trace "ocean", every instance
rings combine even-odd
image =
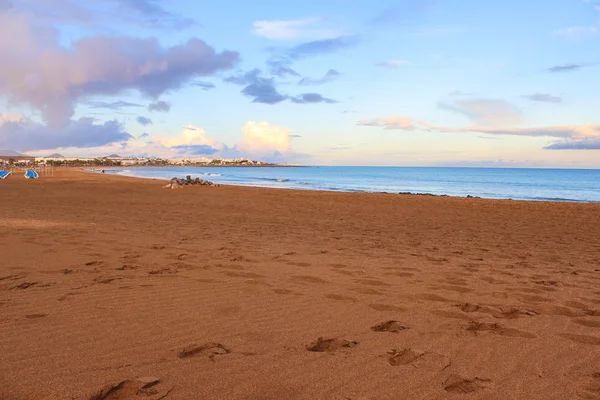
[[[183,178],[188,175],[221,184],[264,187],[353,192],[380,192],[397,193],[401,192],[424,193],[465,197],[469,195],[483,198],[585,202],[600,202],[600,170],[554,169],[465,168],[415,167],[163,167],[149,168],[128,168],[106,169],[108,173],[144,178],[170,179],[174,177]]]

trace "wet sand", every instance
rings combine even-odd
[[[17,175],[0,182],[3,206],[0,210],[0,399],[566,399],[600,399],[600,204],[507,201],[358,193],[337,193],[233,187],[188,187],[178,190],[163,189],[164,182],[57,169],[55,176],[32,181]]]

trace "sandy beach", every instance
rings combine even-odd
[[[14,176],[0,182],[3,206],[0,210],[0,399],[489,399],[600,399],[600,204],[533,202],[358,193],[339,193],[236,187],[188,187],[178,190],[162,189],[165,182],[60,169],[53,176],[33,181]]]

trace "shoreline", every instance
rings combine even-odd
[[[254,185],[223,183],[211,181],[221,186],[248,187],[281,190],[287,190],[310,191],[332,193],[361,193],[374,194],[391,195],[410,196],[452,198],[467,199],[490,200],[537,202],[562,203],[587,204],[600,204],[600,201],[588,200],[560,199],[538,199],[516,198],[497,198],[477,196],[469,194],[465,196],[457,196],[445,194],[438,194],[422,192],[402,192],[380,191],[351,190],[331,189],[319,189],[292,187],[281,187]],[[117,174],[106,174],[104,175],[118,176],[135,179],[154,180],[161,182],[170,181],[174,178],[182,179],[186,176],[166,178],[149,177]],[[82,167],[88,172],[102,173],[86,167]],[[131,168],[125,167],[113,167],[109,169],[121,169],[125,170]],[[106,170],[110,168],[98,168]],[[177,168],[186,168],[184,167],[174,167]],[[203,168],[201,167],[191,167],[194,168]],[[78,168],[76,167],[67,167],[70,168]]]

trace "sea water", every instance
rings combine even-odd
[[[507,199],[594,202],[600,202],[600,170],[556,169],[537,169],[418,167],[156,167],[106,169],[106,173],[125,175],[143,178],[170,179],[174,177],[183,178],[188,175],[222,184],[265,187],[354,192],[384,192],[393,193],[406,192],[456,196],[474,196],[486,198]]]

